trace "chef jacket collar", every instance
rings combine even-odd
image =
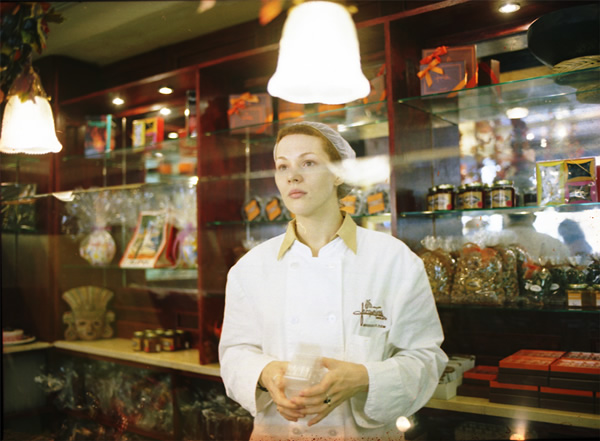
[[[335,234],[342,239],[348,248],[356,254],[357,252],[357,241],[356,234],[357,228],[356,224],[350,215],[348,215],[344,212],[342,212],[344,219],[341,226]],[[288,224],[284,238],[279,251],[277,259],[280,260],[293,244],[295,240],[298,240],[296,233],[296,219],[292,219]]]

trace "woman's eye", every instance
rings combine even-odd
[[[280,164],[282,165],[278,165],[277,168],[278,171],[282,171],[286,170],[287,166],[286,168],[286,165]]]
[[[304,163],[304,167],[305,166],[309,167],[314,165],[315,164],[314,161],[305,161]]]

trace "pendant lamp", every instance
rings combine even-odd
[[[278,64],[274,75],[269,81],[267,89],[270,95],[295,103],[343,104],[367,96],[370,91],[370,84],[361,70],[359,46],[356,29],[350,14],[344,6],[326,1],[307,1],[291,9],[284,25],[279,50]]]
[[[9,153],[41,154],[58,152],[62,149],[62,145],[57,139],[51,107],[44,91],[39,77],[30,64],[16,80],[8,94],[8,101],[5,107],[0,138],[0,152]]]

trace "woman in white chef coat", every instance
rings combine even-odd
[[[253,248],[232,267],[228,275],[225,314],[219,349],[221,373],[228,395],[255,416],[252,440],[309,439],[344,440],[398,440],[404,437],[395,425],[397,417],[412,415],[430,399],[448,359],[440,347],[444,337],[423,262],[401,241],[387,234],[358,227],[350,216],[344,216],[340,209],[338,192],[344,182],[327,168],[329,162],[355,158],[355,153],[339,133],[322,123],[302,122],[285,127],[279,132],[274,150],[276,185],[287,208],[295,215],[286,232]],[[295,396],[285,396],[286,370],[289,362],[305,347],[318,348],[324,373],[319,383],[307,387]]]

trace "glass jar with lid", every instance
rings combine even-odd
[[[516,200],[515,193],[515,189],[512,181],[508,180],[499,180],[494,182],[494,184],[491,189],[491,208],[499,208],[514,207]]]

